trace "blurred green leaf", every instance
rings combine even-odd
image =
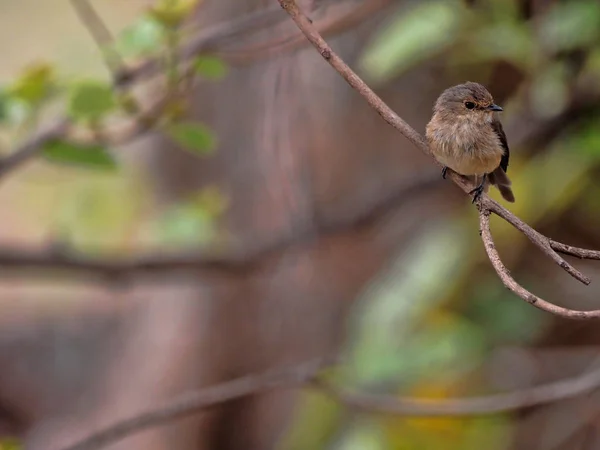
[[[385,450],[389,448],[384,430],[380,421],[373,419],[365,418],[354,423],[347,431],[344,435],[339,438],[334,448],[337,450]]]
[[[585,65],[582,71],[582,77],[587,77],[593,81],[600,78],[600,47],[593,48],[588,54]]]
[[[7,439],[0,439],[0,450],[19,450],[23,448],[23,447],[19,441],[15,439],[5,438]]]
[[[41,62],[32,64],[25,68],[15,82],[9,87],[8,91],[10,95],[32,106],[37,106],[50,95],[55,87],[55,75],[53,66],[49,63]]]
[[[591,117],[586,120],[581,122],[569,135],[563,145],[565,148],[569,148],[583,155],[588,155],[596,158],[600,158],[600,117],[596,116],[597,117]]]
[[[214,150],[216,146],[216,139],[212,131],[205,125],[201,123],[183,122],[178,123],[174,123],[167,126],[166,130],[171,138],[181,146],[197,154],[204,155],[211,154]]]
[[[218,221],[228,206],[228,200],[216,187],[207,187],[172,208],[164,214],[158,222],[157,233],[160,242],[171,245],[182,246],[193,244],[205,245],[214,241],[219,236]]]
[[[440,1],[422,2],[408,11],[401,10],[398,17],[384,28],[375,39],[367,48],[360,64],[370,79],[376,82],[381,82],[406,70],[412,66],[442,51],[452,43],[460,28],[461,18],[468,13],[464,8],[461,3],[450,0]]]
[[[74,119],[81,120],[96,121],[115,109],[117,105],[111,85],[105,83],[90,81],[74,84],[71,90],[68,105],[68,112]]]
[[[324,444],[330,441],[338,427],[342,408],[339,402],[327,395],[320,392],[307,391],[301,395],[300,399],[294,413],[294,417],[291,423],[291,429],[287,431],[280,444],[276,448],[280,450],[297,450],[325,448]]]
[[[354,314],[357,321],[351,353],[352,356],[349,375],[350,381],[359,383],[392,377],[396,379],[414,374],[413,353],[420,351],[414,347],[420,343],[409,344],[415,335],[415,329],[436,306],[446,300],[456,280],[461,279],[461,273],[469,270],[469,260],[468,230],[458,222],[446,221],[444,226],[427,229],[409,248],[405,248],[388,270],[372,281],[361,297]],[[442,348],[440,352],[447,351]]]
[[[493,0],[480,2],[476,7],[483,9],[485,13],[485,15],[495,22],[515,22],[520,18],[521,12],[521,0],[504,0],[500,1]]]
[[[43,149],[43,156],[48,160],[52,162],[92,169],[113,170],[117,168],[117,164],[115,160],[109,152],[104,147],[95,145],[88,146],[84,146],[61,140],[56,140],[47,143]]]
[[[596,0],[572,0],[568,2],[556,2],[548,13],[542,16],[542,20],[540,26],[540,38],[542,43],[548,48],[555,51],[568,50],[586,46],[591,44],[597,42],[600,37],[600,3]]]
[[[147,209],[150,188],[145,183],[142,176],[126,167],[122,171],[114,172],[96,170],[70,176],[62,176],[52,182],[53,188],[58,185],[51,209],[53,235],[58,236],[70,246],[78,250],[100,254],[109,255],[119,252],[128,252],[137,244],[136,239],[144,240],[143,232],[140,228],[140,219],[144,217]]]
[[[149,13],[153,18],[165,27],[177,27],[189,16],[190,16],[194,9],[200,2],[200,0],[158,0],[153,7],[150,8]]]
[[[7,91],[3,88],[0,88],[0,122],[2,122],[6,121],[9,117],[10,100],[10,96]]]
[[[518,66],[524,68],[532,67],[535,61],[536,50],[534,41],[528,26],[522,23],[512,22],[500,22],[485,26],[474,31],[475,36],[470,36],[470,44],[474,53],[479,61],[490,61],[501,59],[512,62]]]
[[[472,286],[473,293],[468,300],[468,313],[474,322],[479,324],[485,331],[487,338],[494,342],[499,342],[504,345],[511,344],[528,344],[538,337],[550,319],[548,315],[524,302],[520,301],[499,282],[496,276],[492,275],[477,283]]]
[[[166,214],[162,221],[161,232],[161,241],[176,245],[183,245],[203,243],[209,240],[207,237],[212,237],[215,232],[212,219],[205,211],[189,208],[181,207],[173,210]]]
[[[159,49],[164,39],[164,29],[156,20],[149,16],[144,16],[132,26],[124,30],[118,37],[115,45],[118,52],[126,57],[139,57],[151,55]]]
[[[536,78],[531,85],[530,96],[531,106],[538,117],[549,119],[556,116],[565,110],[568,104],[570,96],[568,82],[569,78],[564,63],[556,62],[544,70],[539,72]]]
[[[194,59],[193,65],[196,73],[197,74],[202,77],[209,80],[217,80],[223,78],[227,73],[227,66],[220,58],[209,55],[200,55]]]

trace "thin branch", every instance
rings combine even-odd
[[[105,63],[110,70],[111,74],[115,74],[119,71],[125,69],[125,64],[120,54],[111,46],[114,41],[112,34],[95,10],[89,0],[71,0],[72,5],[80,20],[86,27],[102,53]]]
[[[308,246],[318,238],[312,233],[296,234],[292,240],[287,238],[272,242],[256,251],[218,254],[193,252],[174,254],[148,254],[122,260],[117,257],[93,258],[63,249],[50,248],[46,250],[30,249],[14,246],[0,246],[0,276],[16,275],[10,270],[27,271],[42,271],[39,275],[55,277],[64,271],[70,281],[74,281],[73,274],[87,276],[91,281],[121,283],[135,276],[151,275],[153,280],[158,280],[157,274],[167,275],[173,272],[195,272],[202,271],[203,275],[228,276],[237,276],[259,270],[269,261],[278,257],[285,252],[293,251],[295,248]],[[431,172],[406,180],[377,201],[350,217],[345,217],[319,225],[319,237],[325,237],[343,232],[351,232],[368,226],[379,220],[408,198],[440,182],[439,174]]]
[[[208,409],[242,397],[259,394],[276,389],[295,388],[314,388],[333,398],[343,406],[367,413],[417,417],[451,417],[474,416],[512,412],[521,409],[569,399],[592,391],[600,386],[600,369],[591,370],[579,376],[526,389],[486,396],[438,400],[357,393],[335,387],[319,378],[319,372],[332,362],[323,360],[317,360],[286,369],[273,370],[260,374],[246,376],[178,396],[161,406],[116,423],[91,434],[74,444],[60,450],[95,450],[147,429],[166,424],[174,420],[200,413]]]
[[[600,251],[588,249],[580,248],[568,245],[549,239],[549,243],[552,248],[556,251],[561,253],[573,256],[583,259],[600,260]]]
[[[376,395],[351,392],[334,387],[318,380],[313,382],[316,386],[340,402],[344,406],[371,413],[417,417],[436,417],[477,416],[503,413],[551,403],[576,397],[590,392],[600,387],[600,369],[597,368],[579,376],[537,386],[494,395],[440,400],[411,398],[404,398],[386,395]]]
[[[490,212],[482,207],[479,214],[480,224],[480,230],[485,249],[491,263],[499,277],[505,286],[525,301],[542,310],[566,318],[583,320],[600,318],[600,310],[586,311],[573,310],[555,305],[544,300],[522,287],[510,274],[508,270],[504,265],[495,247],[491,233],[489,220]]]
[[[178,55],[178,60],[184,62],[193,58],[202,52],[213,50],[222,45],[235,40],[241,36],[252,32],[259,31],[283,21],[285,17],[280,8],[275,5],[243,16],[239,18],[208,27],[196,36],[192,38],[183,46]],[[118,75],[118,87],[127,87],[134,83],[154,76],[161,72],[161,62],[157,59],[150,59],[133,68],[123,70]]]
[[[236,399],[257,394],[279,388],[294,387],[305,383],[314,377],[325,365],[323,359],[306,363],[292,368],[275,370],[257,375],[250,375],[177,397],[162,406],[140,414],[134,417],[120,421],[88,436],[76,443],[61,450],[94,450],[118,441],[134,433],[150,428],[167,423],[173,420],[195,414]]]
[[[309,44],[302,33],[295,29],[288,35],[257,44],[245,45],[240,48],[219,50],[218,55],[230,62],[240,64],[254,62],[260,59],[271,58],[282,53],[296,50]],[[371,0],[367,2],[362,2],[352,6],[350,10],[333,16],[328,15],[324,18],[312,22],[323,36],[331,36],[346,32],[393,3],[392,0]]]
[[[425,154],[431,156],[425,139],[400,117],[378,96],[369,87],[330,47],[307,17],[302,13],[294,0],[278,0],[283,9],[287,12],[298,27],[323,57],[367,102],[384,120],[396,129]],[[478,202],[484,226],[488,219],[490,211],[503,218],[520,231],[558,265],[576,279],[587,285],[591,280],[558,255],[558,251],[568,254],[573,254],[581,258],[600,259],[600,252],[572,247],[553,241],[542,235],[499,204],[484,194]],[[492,255],[497,256],[490,235],[488,240],[484,242],[490,260],[504,284],[522,298],[544,310],[563,317],[578,319],[600,318],[600,311],[581,312],[559,307],[544,301],[525,290],[513,280],[499,258],[493,260]],[[474,186],[468,181],[452,171],[448,171],[449,178],[465,192],[470,192]],[[482,237],[486,229],[482,226]],[[438,166],[442,165],[434,159]]]
[[[64,135],[68,128],[69,122],[67,119],[62,119],[40,130],[22,144],[13,152],[0,160],[0,179],[8,173],[15,170],[30,159],[37,155],[45,144]]]
[[[559,243],[555,242],[538,232],[509,211],[488,197],[481,202],[479,206],[489,211],[494,213],[512,225],[518,230],[522,232],[526,237],[544,253],[549,257],[560,267],[576,279],[589,286],[591,281],[588,277],[584,275],[561,257],[555,250],[552,243],[558,245]],[[600,254],[600,253],[592,250],[587,250],[593,254]],[[584,250],[574,248],[576,247],[565,246],[574,250]]]

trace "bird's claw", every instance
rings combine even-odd
[[[444,166],[441,173],[442,174],[442,178],[445,179],[446,179],[446,176],[448,168],[447,166]]]
[[[469,192],[469,194],[473,194],[473,198],[472,203],[475,203],[481,196],[484,190],[483,182],[482,184],[478,186]]]

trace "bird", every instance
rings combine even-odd
[[[512,203],[515,199],[511,186],[511,182],[506,174],[509,162],[509,148],[506,135],[498,116],[503,108],[494,103],[493,95],[481,84],[469,81],[449,88],[442,92],[434,104],[432,117],[426,127],[426,138],[432,154],[443,167],[441,176],[445,179],[448,168],[478,183],[476,188],[469,192],[473,197],[473,203],[479,199],[483,192],[487,192],[488,186],[486,182],[497,187],[505,200]]]

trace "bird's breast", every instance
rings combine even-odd
[[[463,121],[446,126],[437,126],[433,125],[427,127],[427,136],[431,150],[438,161],[444,165],[463,175],[480,175],[494,171],[499,165],[504,151],[498,137],[489,124],[479,124],[468,121]]]

